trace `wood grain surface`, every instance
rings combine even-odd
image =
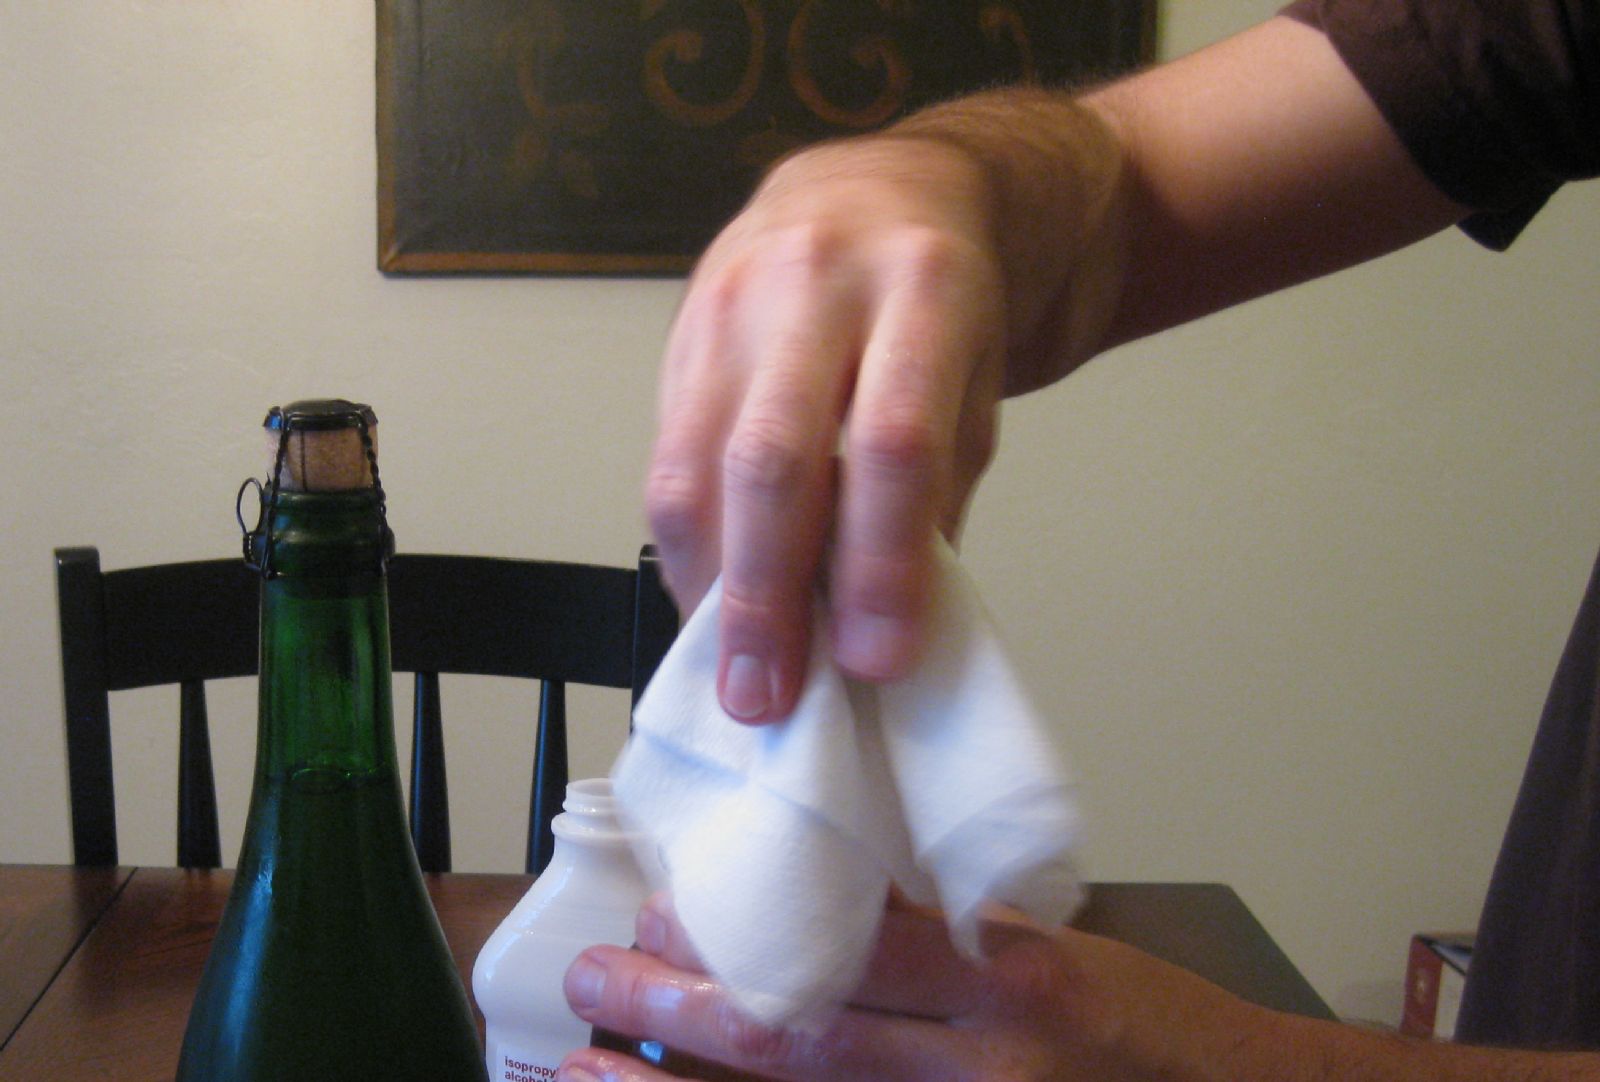
[[[131,874],[131,868],[82,869],[52,866],[12,866],[0,878],[0,1049],[4,1046],[78,943],[110,904]]]
[[[21,1082],[116,1079],[120,1082],[170,1081],[174,1076],[188,1011],[232,882],[232,872],[138,868],[0,1053],[0,1081]],[[453,874],[424,877],[459,971],[469,984],[471,967],[482,944],[532,882],[527,876]],[[7,969],[0,981],[7,988],[13,983]],[[8,882],[12,870],[3,868],[0,883]]]
[[[138,1082],[172,1079],[191,1001],[232,882],[232,872],[161,869],[94,869],[0,866],[0,1031],[10,1035],[0,1050],[0,1082],[103,1080]],[[1077,927],[1133,944],[1265,1006],[1325,1018],[1331,1013],[1238,897],[1225,884],[1097,884]],[[533,881],[528,876],[459,873],[424,877],[464,984],[480,947]]]

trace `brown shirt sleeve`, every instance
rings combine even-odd
[[[1430,179],[1449,196],[1479,211],[1462,224],[1468,233],[1492,248],[1504,248],[1564,181],[1600,175],[1600,0],[1295,0],[1282,13],[1322,30]]]

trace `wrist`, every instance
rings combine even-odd
[[[998,258],[1006,295],[1008,322],[1007,395],[1023,394],[1057,380],[1102,349],[1120,298],[1126,262],[1126,185],[1123,147],[1111,124],[1095,109],[1068,95],[1034,88],[1016,88],[975,95],[918,112],[886,130],[886,137],[937,142],[964,155],[978,171],[990,242]]]

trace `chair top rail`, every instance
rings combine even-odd
[[[549,561],[429,555],[396,555],[389,568],[392,662],[397,670],[466,673],[557,680],[618,688],[631,686],[636,569]]]
[[[626,689],[632,681],[636,569],[550,561],[444,555],[398,554],[388,567],[393,669],[556,680]],[[119,690],[199,679],[253,675],[257,666],[259,578],[238,558],[123,569],[104,573],[108,690]]]
[[[103,574],[107,689],[112,690],[254,674],[257,666],[258,578],[237,558],[147,566],[108,572]]]

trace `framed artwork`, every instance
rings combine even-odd
[[[765,168],[784,153],[811,141],[875,129],[927,103],[982,87],[1020,81],[1059,85],[1105,77],[1144,63],[1154,54],[1155,0],[378,0],[378,265],[385,273],[519,272],[637,274],[682,272],[748,197]]]

